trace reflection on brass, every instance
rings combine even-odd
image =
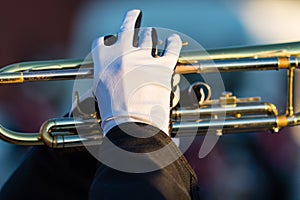
[[[181,52],[180,57],[175,68],[175,72],[179,74],[208,73],[246,71],[279,70],[287,70],[288,84],[287,93],[287,104],[286,113],[279,113],[275,105],[267,102],[261,102],[259,97],[238,98],[230,93],[225,93],[219,98],[211,99],[202,97],[201,103],[184,107],[176,107],[171,111],[172,119],[172,135],[178,136],[201,135],[206,134],[208,129],[215,130],[214,134],[221,135],[232,133],[238,133],[264,131],[270,131],[277,132],[282,128],[288,126],[296,126],[300,124],[300,113],[294,113],[293,97],[294,71],[299,69],[300,42],[289,43],[218,49],[213,50],[193,52]],[[0,138],[8,142],[19,145],[46,145],[52,148],[60,148],[81,146],[84,142],[85,145],[96,145],[101,143],[102,136],[99,127],[100,119],[98,114],[92,113],[91,114],[80,112],[78,113],[83,113],[80,119],[67,118],[51,119],[45,122],[41,127],[39,133],[25,133],[17,132],[7,129],[0,125]],[[0,84],[10,84],[27,82],[61,80],[86,79],[93,78],[93,62],[90,60],[71,59],[67,60],[37,61],[13,64],[0,69]],[[79,136],[77,132],[78,128],[85,130],[86,134]],[[77,109],[81,112],[80,105],[81,102],[77,102]],[[203,91],[199,94],[205,95]]]

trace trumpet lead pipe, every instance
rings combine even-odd
[[[22,72],[4,73],[0,73],[0,84],[25,83],[24,82],[46,81],[59,80],[72,80],[78,78],[78,79],[82,79],[93,78],[93,70],[91,69],[79,69],[81,70],[75,69],[66,69],[64,70],[56,70],[42,71]]]
[[[80,64],[80,60],[69,60],[58,64],[59,61],[54,61],[50,62],[44,61],[41,63],[39,62],[23,63],[11,65],[12,69],[7,68],[7,67],[0,70],[0,84],[21,83],[25,82],[58,80],[85,79],[93,77],[92,61],[85,61]],[[230,72],[241,71],[270,70],[287,69],[291,67],[299,68],[300,65],[299,58],[295,56],[289,57],[282,57],[260,58],[247,58],[237,59],[215,60],[205,60],[192,64],[183,64],[177,63],[175,70],[175,72],[179,74],[200,73]],[[21,66],[18,70],[15,65]]]
[[[260,58],[245,58],[237,59],[215,60],[203,60],[191,65],[180,65],[176,66],[175,72],[180,74],[197,73],[208,73],[221,72],[219,73],[228,72],[246,71],[263,70],[272,70],[287,69],[291,67],[299,68],[299,58],[295,56],[290,57],[282,57]]]
[[[181,52],[179,57],[178,64],[184,65],[188,60],[188,63],[197,63],[204,60],[228,60],[233,59],[256,58],[285,57],[300,56],[300,42],[290,42],[288,43],[272,44],[251,46],[235,47],[231,47],[216,49],[210,49],[206,51],[185,51]],[[0,69],[0,73],[4,73],[20,72],[38,70],[56,70],[76,68],[80,67],[85,66],[92,68],[93,66],[92,60],[86,59],[64,59],[60,60],[35,61],[16,63]]]

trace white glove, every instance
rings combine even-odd
[[[141,10],[130,10],[126,15],[118,35],[117,41],[108,47],[104,42],[105,37],[96,38],[92,46],[92,53],[94,64],[94,77],[93,92],[98,102],[102,124],[103,134],[106,134],[110,129],[119,124],[129,122],[139,122],[149,124],[158,128],[168,134],[170,107],[171,81],[175,66],[178,59],[182,44],[180,37],[174,34],[167,39],[167,46],[163,56],[158,58],[154,58],[151,53],[153,47],[151,34],[152,28],[141,29],[137,47],[133,46],[136,37],[135,30],[139,26]]]

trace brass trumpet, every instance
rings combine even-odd
[[[288,126],[296,126],[300,124],[300,113],[294,113],[293,96],[294,70],[300,68],[300,42],[232,48],[216,49],[207,51],[210,57],[213,62],[207,62],[207,56],[203,56],[203,52],[182,52],[176,66],[175,72],[180,74],[195,73],[212,73],[216,71],[223,72],[245,71],[256,70],[279,70],[283,69],[287,70],[288,84],[287,93],[287,104],[286,113],[280,114],[277,110],[276,106],[271,103],[260,102],[260,98],[248,97],[250,98],[238,98],[227,92],[218,99],[210,99],[192,108],[181,108],[172,110],[172,134],[175,136],[183,136],[190,135],[191,129],[196,130],[198,135],[206,134],[208,128],[213,129],[213,134],[220,135],[230,133],[238,133],[270,130],[277,133],[282,128]],[[101,140],[102,136],[100,131],[95,127],[102,121],[94,115],[94,117],[87,119],[67,118],[51,119],[45,122],[41,127],[39,133],[22,133],[9,130],[0,125],[0,138],[8,142],[19,145],[46,145],[52,148],[56,148],[73,147],[77,146],[98,144]],[[68,60],[40,61],[17,63],[0,69],[0,84],[11,84],[35,81],[68,80],[78,78],[93,78],[93,64],[91,60],[70,59]],[[80,137],[76,131],[76,126],[86,127],[87,133],[85,137]],[[179,121],[182,116],[189,118],[190,120]],[[226,113],[225,117],[218,113]]]

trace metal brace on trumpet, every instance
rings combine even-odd
[[[180,51],[182,43],[176,36],[169,37],[165,47],[161,51],[157,51],[157,43],[154,31],[140,28],[140,12],[135,10],[128,12],[117,36],[102,37],[98,39],[94,45],[93,59],[77,60],[36,61],[13,64],[0,69],[0,84],[18,84],[26,82],[80,79],[93,79],[93,89],[88,96],[97,100],[87,105],[94,105],[98,108],[88,114],[80,97],[76,95],[72,117],[50,119],[43,124],[38,133],[21,133],[0,126],[0,139],[17,145],[36,146],[45,146],[55,149],[87,146],[92,148],[100,144],[100,150],[104,150],[103,164],[114,165],[115,160],[105,157],[106,154],[114,155],[107,138],[126,150],[141,153],[137,148],[126,149],[126,145],[133,146],[140,143],[134,140],[123,146],[119,142],[119,138],[128,140],[128,131],[133,130],[144,133],[143,137],[152,137],[158,132],[163,139],[149,140],[150,143],[161,142],[176,152],[163,152],[175,159],[171,161],[158,159],[158,166],[152,163],[152,158],[163,154],[150,155],[150,161],[146,160],[145,167],[131,169],[131,165],[124,164],[123,172],[151,172],[163,168],[171,163],[172,173],[166,176],[178,178],[173,172],[178,168],[181,174],[187,174],[190,180],[184,180],[177,184],[160,181],[165,184],[180,188],[184,185],[184,191],[173,189],[170,195],[167,190],[162,193],[167,198],[180,197],[180,199],[190,198],[197,199],[197,180],[193,171],[173,144],[169,146],[170,140],[165,136],[181,137],[210,134],[220,136],[225,134],[263,131],[278,132],[283,128],[289,126],[296,126],[300,124],[300,113],[295,113],[293,100],[294,86],[294,72],[299,68],[300,42],[246,47],[218,49],[208,51],[209,59],[203,51]],[[207,83],[199,82],[195,83],[187,90],[191,91],[195,88],[199,98],[196,103],[186,106],[175,101],[170,111],[171,124],[165,122],[169,115],[169,92],[169,88],[165,85],[171,78],[172,66],[176,74],[208,74],[218,72],[223,73],[240,71],[287,70],[287,105],[284,113],[280,113],[274,104],[267,102],[262,102],[259,97],[240,98],[229,92],[224,92],[217,98],[211,95],[212,89]],[[106,180],[105,175],[101,181],[95,180],[97,190],[101,190],[105,196],[117,199],[117,194],[107,194],[112,188],[103,189]],[[142,70],[131,74],[131,70],[121,68],[106,72],[106,66],[142,66]],[[107,176],[125,176],[125,179],[133,178],[137,183],[142,177],[134,177],[114,172],[115,166],[105,172]],[[132,88],[131,84],[137,84],[141,85],[153,81],[153,77],[158,78],[155,84],[139,88]],[[127,44],[123,46],[122,42],[132,38],[129,50]],[[89,198],[98,198],[94,187]],[[153,105],[164,107],[163,111],[153,109]],[[154,193],[149,199],[158,198],[161,193]],[[141,191],[136,195],[142,195],[146,187],[140,187]],[[135,127],[126,126],[126,123],[134,123]],[[136,51],[136,48],[148,50],[144,52]],[[144,68],[150,63],[152,69]],[[162,98],[157,98],[152,102],[151,98],[161,96]],[[124,95],[124,100],[115,95]],[[150,129],[144,128],[145,124],[150,125]],[[118,52],[115,57],[110,52]],[[116,184],[122,182],[116,178]],[[115,131],[118,124],[120,130]],[[136,77],[136,82],[130,82]],[[121,159],[121,153],[116,157]],[[170,68],[164,69],[165,64]],[[148,74],[142,77],[141,73]],[[147,108],[147,103],[152,106]],[[126,96],[126,92],[131,95]],[[150,54],[143,57],[146,53]]]

